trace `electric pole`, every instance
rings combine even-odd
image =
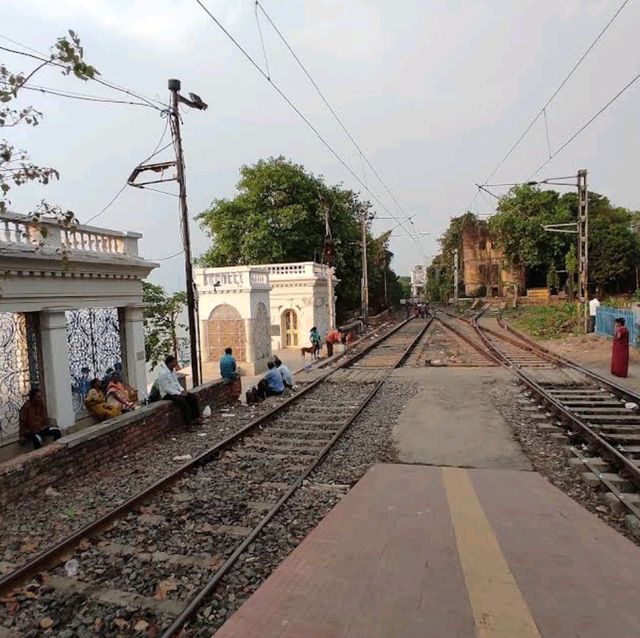
[[[185,267],[188,320],[192,377],[192,383],[194,387],[199,385],[201,381],[201,364],[199,354],[195,295],[194,286],[187,201],[184,158],[180,130],[180,121],[179,104],[184,103],[194,108],[205,110],[207,107],[197,95],[190,94],[190,101],[180,95],[181,82],[177,79],[168,79],[168,86],[171,96],[171,107],[169,115],[176,156],[176,166],[181,216],[181,230],[185,260]]]
[[[578,171],[577,177],[578,197],[578,247],[579,269],[579,298],[582,305],[583,320],[585,325],[585,332],[588,328],[588,261],[588,201],[587,178],[587,170],[583,169]]]
[[[366,229],[367,215],[366,210],[362,210],[361,222],[362,228],[362,268],[361,291],[361,314],[364,322],[366,323],[368,318],[369,295],[368,294],[368,278],[367,255],[367,238]]]
[[[324,208],[325,216],[325,229],[324,252],[324,256],[326,264],[327,288],[329,307],[329,332],[336,328],[334,289],[333,285],[335,248],[331,233],[330,224],[330,215],[328,206],[321,198],[322,204]]]
[[[459,277],[458,272],[458,249],[456,248],[453,253],[454,285],[454,300],[457,304],[458,296],[458,288],[459,284],[458,277]]]

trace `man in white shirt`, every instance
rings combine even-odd
[[[594,294],[589,302],[589,321],[588,332],[594,332],[595,328],[596,318],[597,311],[600,306],[600,303],[595,294]]]
[[[176,358],[172,355],[165,357],[165,368],[163,368],[158,377],[156,383],[161,398],[176,403],[181,413],[185,425],[200,423],[200,412],[197,397],[183,389],[178,379],[175,371],[179,368]]]

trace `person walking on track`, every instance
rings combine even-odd
[[[613,339],[611,370],[611,374],[618,377],[626,378],[628,374],[629,352],[629,334],[628,330],[625,326],[625,318],[617,318],[615,321],[615,331]]]

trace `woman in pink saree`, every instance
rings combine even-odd
[[[618,377],[626,378],[628,373],[629,353],[629,334],[628,330],[625,326],[625,318],[617,318],[615,321],[615,330],[613,340],[611,367],[611,374]]]

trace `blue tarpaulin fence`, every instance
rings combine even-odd
[[[595,332],[600,335],[612,338],[614,334],[614,319],[621,317],[625,319],[625,325],[629,331],[629,341],[631,346],[638,347],[638,315],[631,310],[627,309],[601,308],[597,309]]]

